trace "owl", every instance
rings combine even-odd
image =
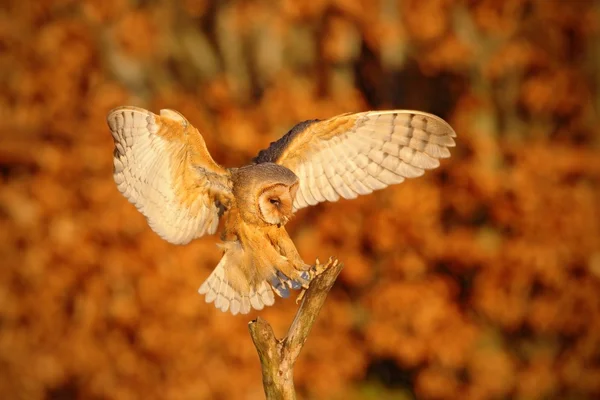
[[[455,133],[448,123],[436,116],[418,111],[394,110],[343,114],[326,120],[309,120],[300,123],[256,156],[249,165],[238,168],[224,168],[213,160],[200,133],[178,112],[166,109],[158,115],[141,108],[125,106],[109,111],[107,121],[115,143],[114,158],[114,179],[119,191],[145,216],[150,227],[165,240],[174,244],[186,244],[196,238],[216,232],[220,220],[224,219],[220,245],[223,254],[218,264],[199,289],[205,300],[225,312],[246,314],[252,309],[259,310],[274,303],[276,294],[281,297],[288,297],[291,290],[307,286],[310,280],[309,265],[305,263],[285,230],[285,226],[296,210],[325,201],[334,202],[341,198],[352,199],[423,174],[425,170],[439,167],[439,159],[450,157],[449,147],[455,146]]]

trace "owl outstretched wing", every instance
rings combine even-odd
[[[164,239],[175,244],[184,244],[207,233],[211,234],[216,231],[220,216],[232,197],[230,175],[229,171],[220,166],[212,159],[200,134],[181,114],[171,110],[161,110],[160,116],[141,108],[127,106],[114,109],[106,117],[115,142],[114,159],[114,178],[119,190],[146,218],[151,228]]]
[[[384,188],[392,184],[401,183],[404,179],[421,176],[425,170],[439,167],[439,159],[450,157],[449,147],[456,146],[453,138],[457,135],[447,122],[434,115],[417,111],[403,110],[374,111],[352,114],[344,114],[325,120],[310,120],[298,124],[280,139],[258,154],[254,163],[272,162],[287,167],[297,175],[300,183],[294,203],[294,208],[298,209],[326,201],[336,201],[341,197],[349,199]]]

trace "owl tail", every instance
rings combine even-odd
[[[208,304],[214,301],[214,306],[224,312],[230,311],[234,315],[239,313],[244,314],[249,313],[252,308],[260,310],[267,306],[274,304],[274,295],[270,285],[264,280],[254,287],[249,287],[247,279],[240,267],[242,259],[243,250],[238,242],[227,242],[221,245],[225,249],[225,253],[215,269],[201,286],[197,292],[205,295],[205,300]]]

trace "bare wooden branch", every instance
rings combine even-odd
[[[330,260],[324,267],[319,265],[318,260],[315,269],[322,268],[323,272],[319,271],[310,284],[304,295],[300,306],[286,336],[280,340],[276,338],[269,323],[260,317],[249,323],[250,334],[258,352],[262,370],[264,388],[267,400],[291,400],[296,398],[293,380],[293,368],[300,352],[323,305],[329,291],[344,265],[335,260]]]
[[[258,352],[261,364],[264,388],[267,399],[280,399],[284,400],[291,399],[295,399],[295,395],[292,371],[281,368],[284,355],[282,342],[277,340],[269,323],[259,317],[249,323],[249,328],[252,339]]]

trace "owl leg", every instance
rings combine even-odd
[[[283,227],[280,232],[276,239],[276,244],[281,254],[286,257],[296,270],[303,271],[310,271],[311,265],[307,264],[303,261],[296,248],[293,242]]]
[[[281,255],[284,262],[277,266],[277,269],[281,272],[279,278],[283,275],[289,279],[282,279],[290,289],[299,289],[302,287],[307,287],[311,279],[309,271],[310,271],[311,266],[305,263],[300,256],[295,246],[285,230],[286,229],[281,229],[275,240],[275,246]]]
[[[310,273],[306,270],[301,270],[297,269],[291,261],[284,257],[283,256],[281,262],[277,263],[275,267],[277,270],[276,276],[271,280],[276,282],[275,283],[279,282],[283,283],[292,289],[298,289],[302,287],[307,287],[310,282]]]

